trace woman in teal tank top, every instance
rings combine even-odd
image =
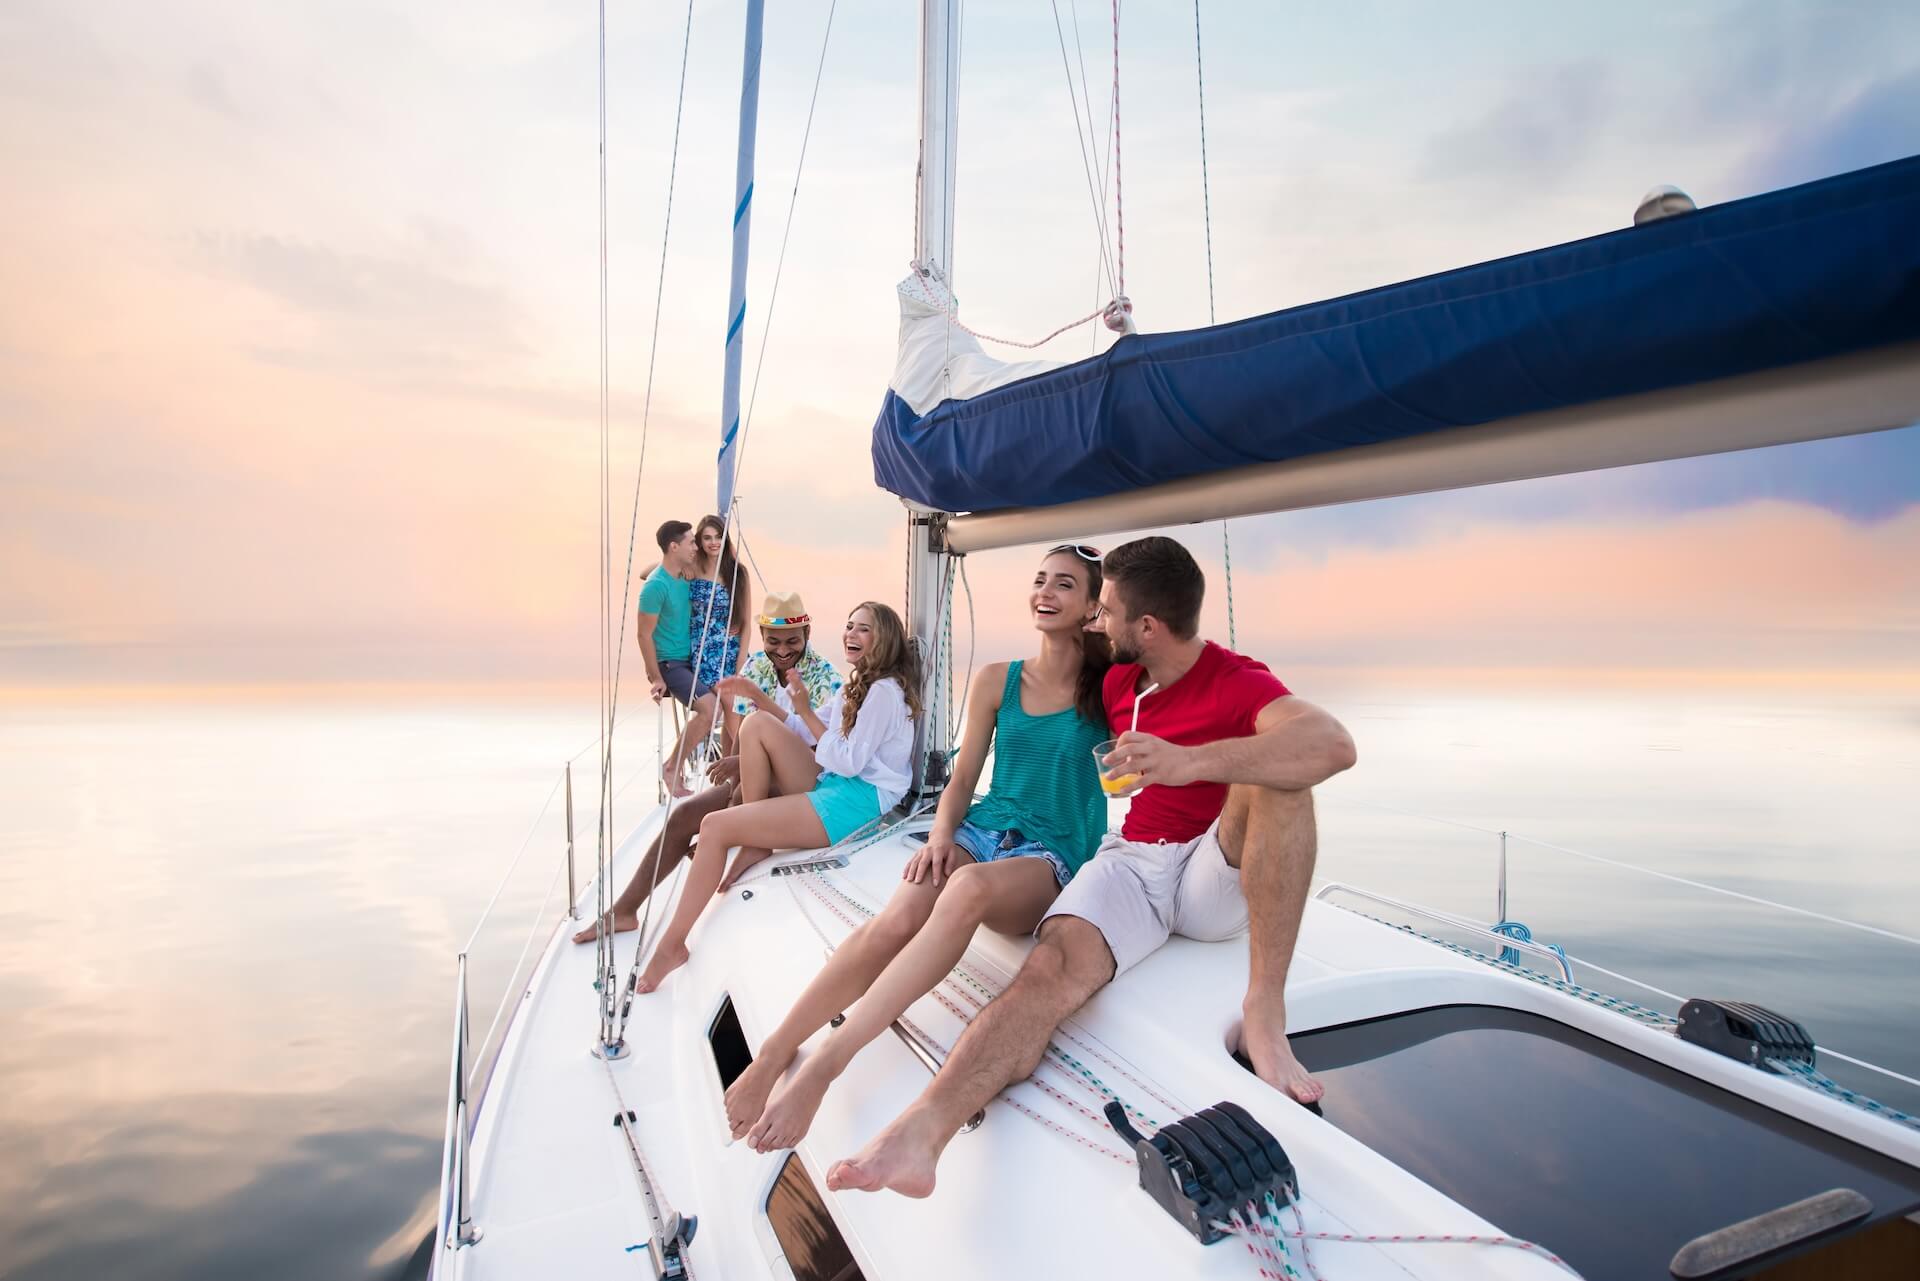
[[[907,862],[900,885],[883,910],[842,943],[725,1096],[731,1133],[762,1153],[790,1147],[804,1137],[825,1092],[857,1052],[953,970],[981,924],[1009,934],[1031,934],[1071,875],[1093,855],[1107,825],[1091,749],[1108,736],[1100,691],[1110,659],[1104,636],[1085,631],[1097,613],[1102,577],[1096,549],[1065,544],[1046,555],[1034,578],[1027,605],[1041,644],[1037,656],[982,668],[971,685],[963,743],[925,846]],[[844,1010],[846,1019],[796,1067],[801,1044]],[[974,799],[990,747],[996,757],[989,795]]]

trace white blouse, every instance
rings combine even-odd
[[[841,731],[844,690],[838,692],[816,713],[827,727],[814,752],[822,771],[863,779],[875,787],[882,814],[897,804],[911,783],[911,760],[914,732],[903,690],[895,678],[886,678],[867,689],[850,735]]]
[[[781,684],[769,695],[784,715],[786,726],[811,748],[817,746],[816,736],[803,717],[793,709],[791,691],[785,684]]]

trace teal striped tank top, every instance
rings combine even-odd
[[[988,795],[975,803],[967,815],[968,822],[994,830],[1017,830],[1029,839],[1041,842],[1061,857],[1071,871],[1076,871],[1093,856],[1107,827],[1106,800],[1098,785],[1092,749],[1109,736],[1105,727],[1088,723],[1074,707],[1043,716],[1027,715],[1020,704],[1022,660],[1010,663],[995,727],[993,771]]]

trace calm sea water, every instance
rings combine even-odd
[[[397,1277],[418,1271],[438,1172],[454,956],[523,841],[528,851],[473,949],[475,1034],[486,1026],[531,926],[549,924],[564,892],[558,769],[593,736],[591,708],[303,706],[12,708],[0,726],[0,1277]],[[1451,823],[1505,830],[1909,934],[1920,934],[1920,703],[1882,698],[1678,693],[1420,697],[1337,691],[1325,698],[1356,732],[1362,765],[1323,791],[1321,873],[1484,918],[1493,914],[1496,839]],[[1516,839],[1511,842],[1511,914],[1580,957],[1680,993],[1746,996],[1797,1014],[1824,1044],[1920,1077],[1920,948],[1602,866]],[[650,721],[620,734],[615,776],[622,827],[652,802]],[[1913,1110],[1920,1091],[1839,1069],[1841,1078]],[[576,807],[593,813],[594,752],[576,768]],[[583,877],[591,864],[591,818],[581,820]],[[1450,822],[1382,812],[1388,805]]]

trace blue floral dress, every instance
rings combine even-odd
[[[698,659],[697,679],[701,685],[712,685],[722,678],[737,672],[741,648],[741,638],[728,634],[732,608],[731,594],[725,586],[700,577],[689,583],[692,652]]]

